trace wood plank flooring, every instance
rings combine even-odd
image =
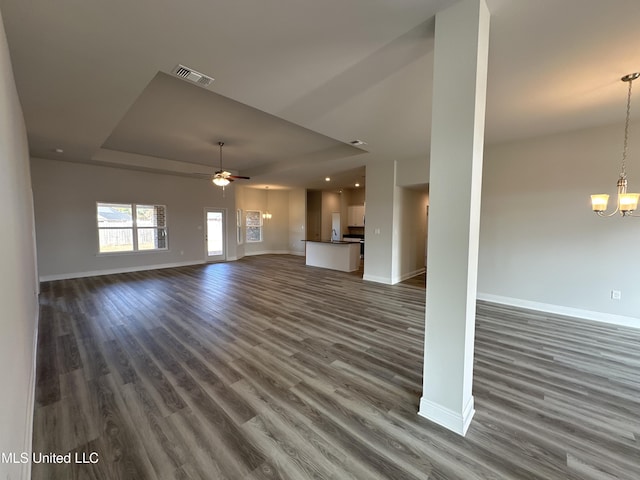
[[[304,258],[288,256],[258,256],[227,263],[51,282],[42,285],[34,438],[34,452],[99,454],[98,464],[34,464],[33,479],[227,479],[231,480],[378,479],[640,479],[640,331],[552,316],[485,303],[478,303],[474,393],[477,413],[464,439],[416,415],[421,394],[425,296],[423,277],[393,287],[365,282],[357,275],[303,266]]]

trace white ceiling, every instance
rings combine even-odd
[[[364,164],[390,159],[401,161],[428,158],[429,144],[434,13],[454,2],[450,0],[271,0],[181,0],[112,0],[108,1],[48,0],[0,0],[17,85],[24,111],[31,151],[34,156],[188,174],[218,162],[217,141],[224,141],[225,168],[252,176],[251,186],[326,188],[325,175],[331,175],[333,187],[349,186],[361,176]],[[640,0],[486,0],[492,13],[487,103],[486,142],[493,143],[623,121],[626,87],[618,80],[622,75],[640,70],[640,43],[633,34],[640,22]],[[169,76],[179,62],[215,78],[212,85],[204,89]],[[368,143],[358,150],[346,144],[354,138]],[[633,110],[633,118],[640,118],[640,109]]]

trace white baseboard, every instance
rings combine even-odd
[[[401,275],[393,278],[393,280],[392,278],[393,284],[402,282],[410,278],[412,278],[421,274],[425,272],[425,268],[424,267]]]
[[[25,428],[26,436],[23,452],[32,452],[33,444],[33,432],[36,386],[37,364],[37,350],[40,313],[38,297],[36,295],[36,311],[35,326],[34,330],[32,363],[29,382],[29,395],[27,401],[27,412]],[[32,462],[27,462],[23,464],[22,474],[22,478],[26,480],[31,478]]]
[[[387,277],[386,277],[364,274],[363,276],[363,280],[378,283],[389,285],[393,285],[391,278]]]
[[[403,274],[399,276],[390,278],[386,277],[371,275],[365,273],[363,276],[363,280],[368,281],[389,285],[393,285],[395,284],[424,273],[425,267],[417,270]]]
[[[47,275],[41,276],[39,280],[42,282],[67,279],[80,278],[104,275],[123,273],[170,268],[202,264],[204,264],[204,261],[189,261],[185,262],[181,262],[161,264],[140,266],[118,268],[94,271],[67,273],[63,274]]]
[[[180,267],[185,266],[197,265],[207,263],[203,260],[199,261],[193,261],[169,263],[152,265],[128,267],[93,271],[66,273],[62,274],[44,275],[39,277],[39,281],[41,282],[79,278],[113,274],[126,273],[141,271]],[[264,251],[245,253],[244,256],[248,256],[270,254],[288,254],[300,256],[304,256],[304,252],[296,252],[281,250],[275,250],[271,251]],[[235,261],[244,257],[229,257],[224,261]]]
[[[489,302],[507,305],[539,311],[554,314],[573,317],[580,319],[592,320],[624,327],[640,328],[640,318],[636,318],[587,310],[526,300],[483,293],[477,293],[477,299]]]
[[[268,255],[266,254],[283,255],[292,255],[303,256],[306,254],[303,252],[299,252],[287,250],[261,250],[263,251],[247,252],[245,250],[245,256]]]
[[[474,399],[472,395],[462,412],[457,412],[449,409],[422,397],[420,403],[419,415],[460,435],[465,436],[475,412],[474,405]]]

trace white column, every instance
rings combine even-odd
[[[419,414],[461,435],[465,434],[475,411],[472,393],[472,387],[480,207],[488,46],[490,15],[484,0],[462,0],[436,15],[430,172],[430,198],[427,273],[426,320],[423,391]]]
[[[366,202],[365,245],[364,280],[387,284],[393,284],[393,265],[396,260],[394,256],[394,209],[396,193],[396,161],[381,161],[367,165],[366,176],[367,174]]]

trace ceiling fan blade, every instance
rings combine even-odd
[[[230,175],[226,178],[233,179],[250,179],[250,177],[244,176]]]

